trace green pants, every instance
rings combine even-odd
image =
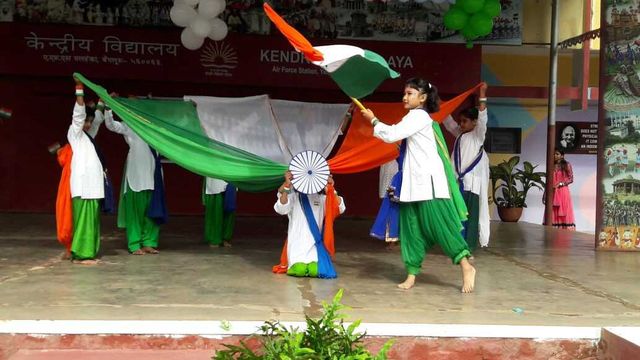
[[[143,247],[148,247],[157,248],[158,244],[160,227],[156,222],[146,215],[150,205],[152,194],[152,190],[146,190],[138,192],[133,191],[128,187],[123,199],[124,203],[126,233],[128,244],[128,250],[133,253]]]
[[[73,218],[73,238],[71,248],[72,258],[81,260],[94,259],[98,252],[100,244],[100,199],[82,199],[79,197],[72,198]]]
[[[434,200],[400,203],[400,218],[399,227],[401,250],[402,257],[409,274],[414,275],[419,274],[426,252],[436,244],[440,245],[444,253],[451,258],[454,264],[458,264],[462,259],[471,255],[467,245],[460,232],[462,228],[460,221],[451,199],[432,199]]]
[[[224,212],[224,193],[210,195],[208,194],[204,194],[205,210],[205,241],[211,245],[222,245],[224,241],[230,241],[232,237],[235,220],[235,212]]]
[[[476,249],[479,241],[479,195],[469,191],[463,191],[462,195],[468,210],[468,218],[464,225],[463,236],[470,250],[473,251]]]

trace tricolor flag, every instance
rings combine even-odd
[[[0,107],[0,118],[7,119],[11,118],[12,114],[12,113],[11,109],[3,107]]]
[[[296,50],[302,52],[307,60],[327,71],[332,78],[347,95],[357,99],[369,95],[386,79],[400,77],[399,73],[390,68],[385,59],[377,53],[354,46],[348,45],[334,45],[314,47],[304,36],[291,26],[266,3],[262,5],[266,14]]]

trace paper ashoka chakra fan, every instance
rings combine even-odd
[[[328,178],[330,174],[328,163],[320,153],[310,150],[306,150],[299,153],[293,157],[289,165],[289,169],[293,176],[292,183],[296,191],[307,194],[312,194],[320,192],[326,186]]]

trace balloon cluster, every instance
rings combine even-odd
[[[190,50],[197,50],[203,45],[205,38],[209,38],[215,41],[219,41],[225,38],[228,32],[227,24],[223,20],[217,17],[226,9],[226,4],[225,0],[174,0],[174,4],[170,11],[170,19],[178,26],[185,27],[181,34],[181,41],[184,47]]]
[[[459,31],[467,42],[467,47],[471,48],[473,45],[472,41],[479,37],[489,35],[493,29],[493,19],[501,14],[501,5],[499,0],[457,0],[444,15],[444,24],[446,28]]]

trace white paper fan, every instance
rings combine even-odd
[[[307,194],[312,194],[320,192],[326,186],[328,178],[330,174],[328,163],[320,153],[310,150],[305,150],[295,155],[292,159],[289,165],[289,169],[293,176],[292,183],[296,191]]]

